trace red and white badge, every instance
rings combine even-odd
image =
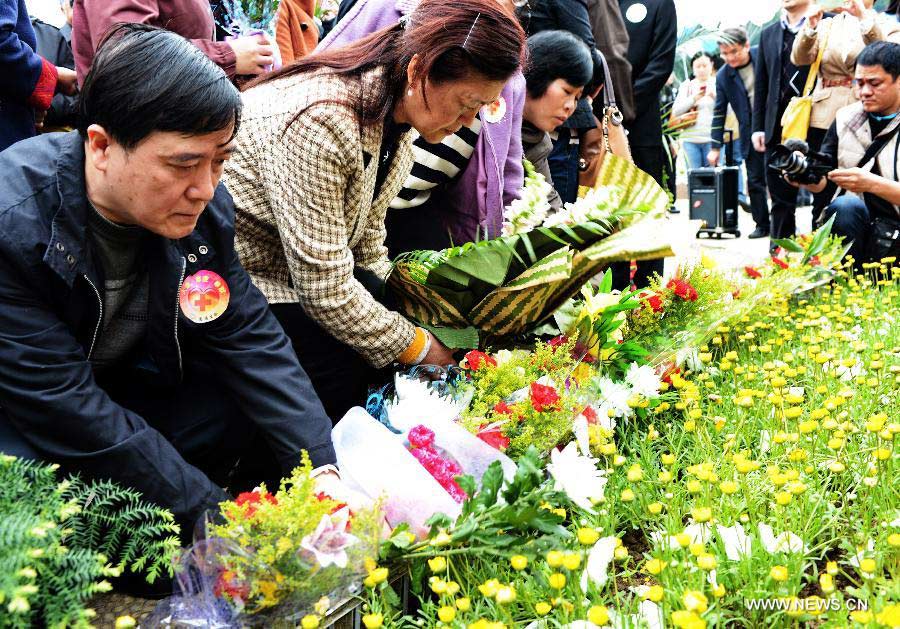
[[[197,323],[205,323],[215,320],[224,313],[228,305],[230,297],[230,291],[224,279],[216,273],[208,270],[201,270],[185,279],[181,289],[179,301],[182,312],[191,321]]]
[[[505,115],[507,108],[506,101],[501,95],[498,99],[489,105],[484,106],[482,110],[482,115],[485,121],[489,123],[496,123],[501,121]]]

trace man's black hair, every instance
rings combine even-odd
[[[99,47],[80,93],[78,120],[78,130],[83,138],[87,138],[87,128],[92,124],[100,125],[127,150],[133,148],[153,132],[175,132],[187,135],[200,135],[225,129],[233,125],[236,134],[241,108],[240,94],[221,69],[188,40],[170,31],[140,24],[118,24],[107,33]]]
[[[529,97],[540,98],[545,94],[550,84],[561,78],[574,87],[583,87],[590,84],[595,74],[594,61],[588,46],[580,39],[568,31],[551,30],[540,32],[528,38],[527,43],[530,61],[524,73]]]
[[[900,76],[900,44],[884,41],[880,41],[867,45],[857,58],[857,66],[863,66],[867,67],[880,66],[895,80]]]

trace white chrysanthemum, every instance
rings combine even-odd
[[[609,416],[609,411],[612,411],[612,416],[627,418],[633,414],[633,409],[627,404],[632,394],[631,388],[625,384],[615,382],[604,376],[597,379],[597,386],[599,389],[600,399],[597,404],[598,414],[602,422],[604,417]]]
[[[596,458],[579,454],[577,443],[571,442],[561,451],[555,448],[551,453],[551,461],[547,469],[554,480],[556,489],[567,494],[570,500],[581,508],[592,513],[593,502],[603,498],[607,479],[606,472],[596,468],[599,462]]]
[[[640,366],[636,363],[632,363],[626,373],[625,380],[632,388],[633,392],[647,399],[658,398],[661,380],[653,368],[647,365]]]

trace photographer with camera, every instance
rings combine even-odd
[[[860,101],[839,110],[835,121],[827,132],[820,155],[811,152],[791,151],[791,147],[780,147],[780,158],[771,162],[774,169],[777,165],[791,185],[804,187],[815,193],[827,190],[829,198],[837,195],[821,216],[823,222],[835,216],[832,232],[852,243],[849,253],[859,264],[897,254],[900,246],[900,144],[897,139],[900,128],[900,43],[876,42],[866,47],[858,57],[854,82]],[[835,167],[824,176],[823,171]]]

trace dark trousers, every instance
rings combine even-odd
[[[388,209],[385,220],[386,234],[386,244],[389,256],[392,260],[402,253],[418,250],[441,250],[453,246],[449,231],[446,227],[444,221],[446,214],[441,212],[433,202],[429,201],[421,206],[405,209]],[[441,194],[439,190],[434,194]]]
[[[307,315],[299,303],[270,304],[271,310],[281,324],[291,341],[300,363],[310,379],[329,417],[336,423],[354,406],[364,406],[370,389],[384,385],[391,376],[391,370],[372,367],[356,350],[336,339]],[[396,306],[385,292],[384,282],[373,273],[357,268],[353,275],[378,301],[391,310]]]
[[[621,262],[611,265],[613,284],[613,289],[626,290],[633,282],[636,288],[645,288],[654,274],[662,276],[664,268],[664,258],[636,262],[637,268],[632,281],[630,262]],[[663,174],[667,157],[661,144],[651,147],[632,146],[631,152],[636,166],[653,177],[660,185],[665,187]]]
[[[777,143],[770,142],[766,154],[766,160],[767,180],[772,201],[771,210],[771,227],[770,234],[773,239],[792,238],[796,232],[796,213],[798,189],[786,182],[780,173],[769,168],[768,165],[772,155],[771,150]],[[807,142],[812,150],[817,151],[824,139],[825,130],[810,128],[808,135]],[[778,128],[775,135],[780,138],[782,129]]]
[[[758,152],[751,146],[748,156],[745,162],[748,179],[748,189],[752,214],[756,227],[766,231],[770,230],[770,221],[766,179],[765,154]]]
[[[579,153],[580,145],[576,137],[572,137],[572,130],[567,128],[560,128],[557,139],[553,141],[553,147],[548,157],[548,162],[553,184],[563,203],[572,203],[577,200],[579,181]]]
[[[871,215],[864,201],[855,195],[847,194],[836,199],[824,210],[822,218],[826,222],[834,215],[835,221],[832,227],[832,234],[843,237],[847,243],[852,243],[848,252],[859,265],[866,261],[866,247],[869,230],[871,229]]]

